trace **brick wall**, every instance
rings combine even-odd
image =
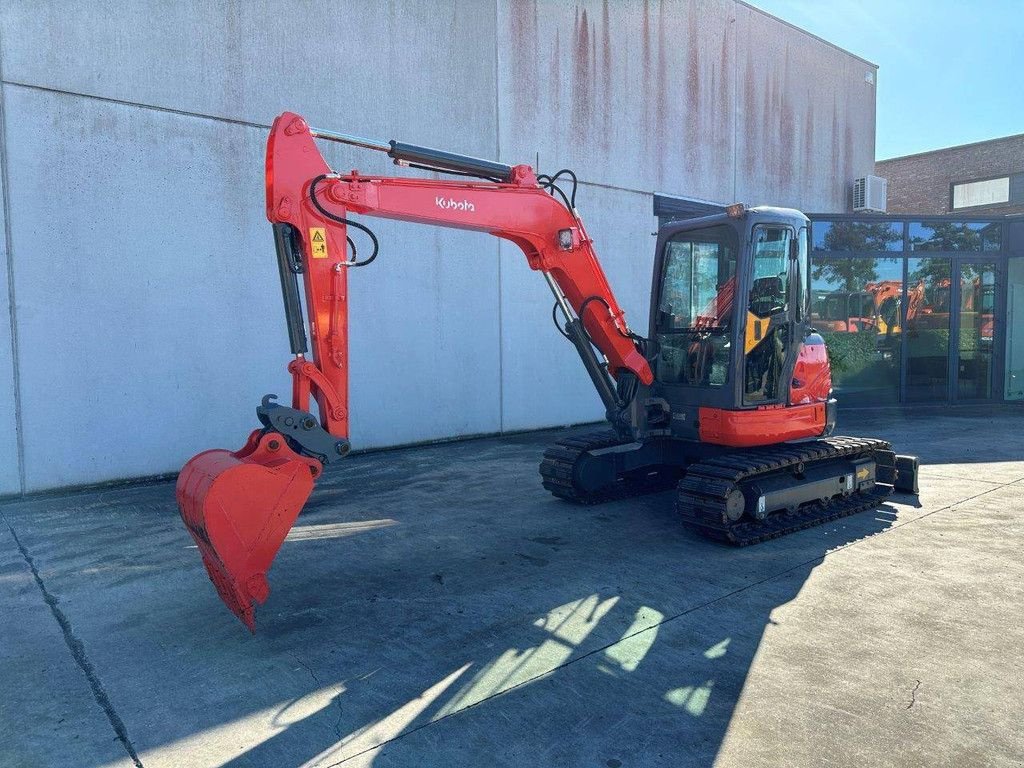
[[[973,215],[1024,213],[1024,134],[876,162],[874,174],[888,179],[887,212],[899,214],[943,214],[956,212]],[[951,183],[995,177],[1005,175],[1011,176],[1011,203],[951,210]]]

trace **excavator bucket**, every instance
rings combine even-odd
[[[257,430],[251,434],[245,446],[240,451],[210,450],[196,455],[183,467],[177,482],[176,493],[181,515],[200,552],[210,578],[224,603],[251,631],[255,632],[255,605],[264,603],[270,592],[266,575],[275,556],[313,488],[314,479],[321,473],[321,463],[293,452],[280,434]]]

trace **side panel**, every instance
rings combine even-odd
[[[802,342],[791,382],[789,404],[796,405],[826,401],[831,393],[832,383],[830,364],[825,343],[822,337],[816,333],[812,333]]]
[[[749,447],[766,445],[822,435],[826,428],[826,402],[805,405],[742,411],[707,408],[699,409],[699,435],[702,442],[735,447]]]

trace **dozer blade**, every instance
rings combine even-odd
[[[251,434],[245,446],[240,451],[210,450],[199,454],[186,463],[178,477],[176,493],[182,518],[197,544],[207,571],[223,602],[251,631],[255,632],[255,605],[264,603],[270,592],[266,575],[275,556],[313,488],[313,481],[321,473],[321,463],[293,452],[279,433],[257,431]]]

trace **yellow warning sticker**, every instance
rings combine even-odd
[[[309,234],[311,253],[311,257],[315,259],[324,259],[328,257],[326,243],[326,233],[325,228],[313,227],[309,229]]]
[[[857,470],[856,474],[857,480],[863,480],[867,478],[869,474],[869,469],[865,467],[866,468],[861,468]]]

